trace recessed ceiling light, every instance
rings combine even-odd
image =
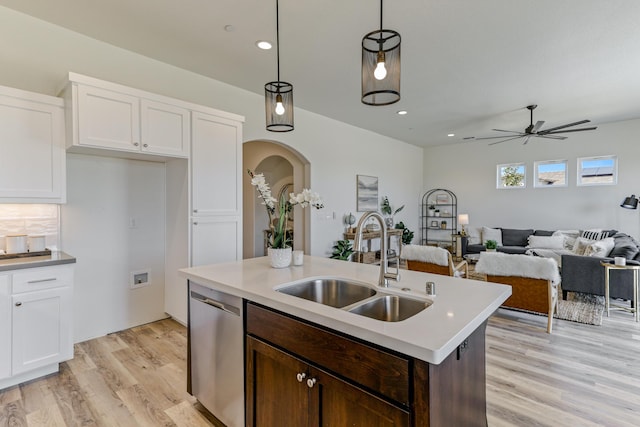
[[[401,110],[396,112],[398,113],[396,114],[401,115],[406,115],[408,112],[405,110]]]
[[[455,136],[455,134],[454,133],[450,133],[446,136],[451,137]]]
[[[260,40],[255,43],[257,47],[263,50],[268,50],[272,48],[272,44],[269,42],[264,40]]]

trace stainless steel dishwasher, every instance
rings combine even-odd
[[[244,427],[244,363],[242,299],[234,296],[215,291],[190,281],[189,286],[189,320],[191,383],[191,394],[217,418],[229,427]]]

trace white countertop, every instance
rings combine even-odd
[[[240,297],[399,352],[433,364],[439,364],[498,308],[511,294],[511,287],[494,283],[402,270],[400,282],[391,281],[391,287],[383,289],[376,286],[379,273],[379,266],[342,261],[319,257],[305,256],[303,266],[293,266],[281,269],[271,268],[267,257],[254,258],[241,261],[181,269],[181,275],[204,286]],[[316,277],[345,278],[369,284],[379,291],[432,300],[433,304],[421,312],[403,321],[397,322],[380,321],[275,291],[281,285]],[[433,281],[436,285],[436,297],[427,297],[424,291],[426,281]],[[412,291],[404,291],[400,289],[409,287]]]

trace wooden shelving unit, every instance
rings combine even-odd
[[[380,239],[382,234],[380,230],[375,231],[364,231],[362,234],[362,240],[367,242],[368,252],[361,252],[357,250],[362,248],[354,248],[355,252],[353,258],[355,262],[378,264],[380,261],[379,257],[375,256],[375,252],[372,249],[372,239]],[[387,249],[394,249],[396,254],[388,259],[390,265],[396,264],[399,260],[402,244],[402,239],[403,229],[387,229],[387,234],[388,240],[387,245]],[[355,240],[355,233],[347,232],[343,234],[345,240]],[[396,239],[395,246],[391,246],[392,238]]]

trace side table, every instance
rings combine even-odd
[[[614,307],[634,312],[635,322],[640,321],[638,306],[638,298],[639,288],[638,279],[640,268],[638,265],[619,265],[609,262],[601,261],[601,265],[605,268],[605,309],[608,317],[610,312],[610,271],[618,269],[619,270],[633,270],[633,308],[622,307],[618,306]]]

